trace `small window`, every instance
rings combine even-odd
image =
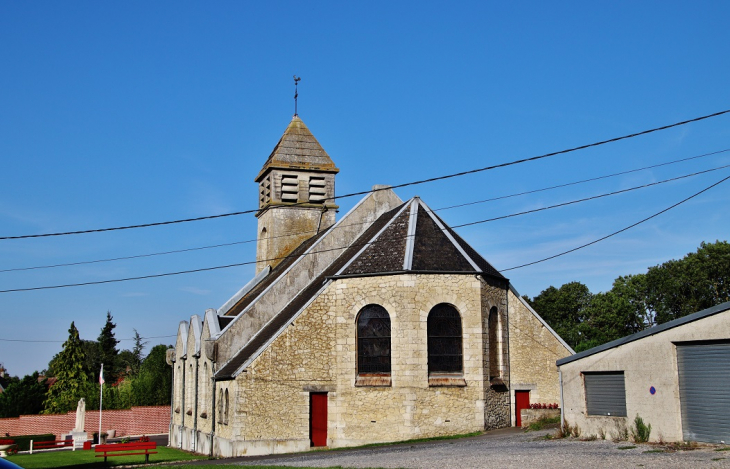
[[[357,374],[390,374],[391,370],[391,329],[389,313],[380,305],[371,304],[363,308],[358,315],[357,326],[357,341],[358,351]]]
[[[453,306],[446,304],[439,304],[434,307],[429,314],[427,321],[428,337],[428,373],[463,373],[462,349],[462,328],[460,315]]]
[[[587,414],[597,416],[610,416],[623,417],[627,416],[626,407],[624,371],[617,372],[587,372],[583,373],[584,379]]]

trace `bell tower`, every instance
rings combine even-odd
[[[334,224],[337,206],[333,201],[335,190],[335,175],[339,170],[300,118],[295,115],[254,181],[259,184],[259,209],[256,215],[258,220],[257,255],[256,273],[261,272],[268,264],[273,268],[305,240]]]

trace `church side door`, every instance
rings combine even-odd
[[[530,409],[530,403],[529,390],[525,391],[515,391],[515,423],[516,427],[521,427],[521,409]]]
[[[328,402],[327,399],[327,393],[310,393],[310,434],[311,446],[327,446],[327,420],[328,422],[327,409]]]

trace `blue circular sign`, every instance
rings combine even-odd
[[[649,392],[650,390],[650,394],[653,395],[656,393],[656,390],[654,386],[651,386]]]

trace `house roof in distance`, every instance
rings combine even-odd
[[[271,169],[280,169],[305,170],[335,173],[340,172],[332,160],[301,119],[295,115],[254,181],[258,182]]]

